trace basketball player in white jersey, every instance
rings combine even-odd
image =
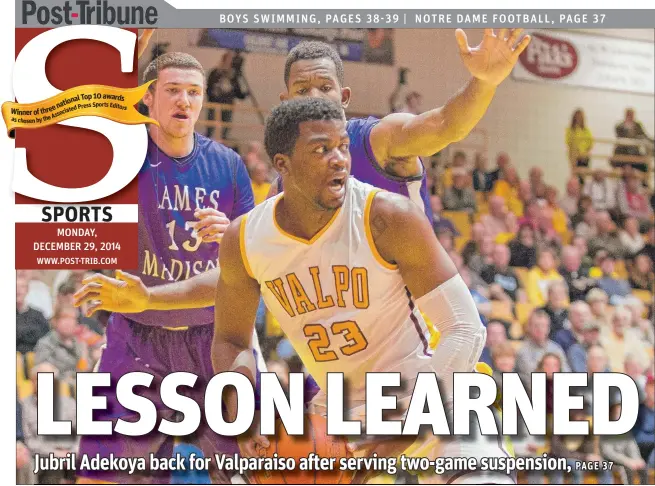
[[[469,291],[419,208],[405,197],[381,191],[350,177],[349,139],[341,107],[323,99],[301,98],[284,103],[272,111],[266,126],[265,145],[271,160],[283,179],[285,191],[232,222],[224,236],[220,250],[221,271],[216,293],[216,313],[212,357],[215,373],[236,370],[255,380],[256,366],[249,348],[254,319],[261,295],[308,370],[323,390],[328,372],[341,372],[349,384],[348,403],[351,418],[363,419],[366,372],[400,372],[406,387],[397,395],[400,408],[408,406],[413,384],[420,372],[436,372],[441,380],[441,389],[447,411],[452,405],[452,373],[473,371],[485,341],[485,331]],[[426,327],[419,308],[441,332],[440,344],[433,356],[429,350]],[[256,434],[240,440],[241,453],[256,457],[256,447],[268,445],[266,439]],[[226,394],[228,421],[236,416],[235,394]],[[451,454],[470,454],[452,447]],[[322,405],[320,393],[316,398],[319,411]]]

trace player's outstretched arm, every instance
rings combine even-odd
[[[480,120],[485,113],[493,98],[496,88],[509,74],[516,63],[520,54],[529,45],[530,37],[526,36],[519,40],[523,29],[500,29],[496,32],[492,29],[486,29],[482,43],[476,47],[470,47],[464,32],[460,28],[456,32],[456,39],[463,62],[473,78],[441,107],[433,109],[419,115],[400,113],[391,114],[382,119],[371,131],[370,139],[373,151],[377,161],[385,166],[391,164],[389,168],[400,176],[420,175],[421,166],[416,162],[415,157],[433,155],[451,143],[465,138]]]
[[[144,29],[142,33],[138,38],[137,50],[138,58],[141,58],[146,49],[151,38],[154,32],[154,29]]]
[[[139,277],[120,271],[116,271],[116,278],[107,277],[101,274],[96,274],[85,279],[83,287],[74,295],[74,305],[85,308],[85,314],[89,316],[99,310],[105,310],[111,312],[136,313],[148,310],[166,310],[200,308],[213,306],[216,286],[220,269],[216,268],[198,275],[190,279],[155,287],[147,288]]]
[[[405,283],[420,310],[426,315],[440,332],[440,342],[433,358],[433,369],[438,373],[442,387],[442,395],[448,402],[452,397],[453,372],[472,372],[486,340],[486,332],[470,292],[451,260],[438,241],[432,227],[420,209],[407,198],[391,193],[378,193],[374,198],[371,209],[371,228],[374,242],[381,257],[390,263],[398,266]]]

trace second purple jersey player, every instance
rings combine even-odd
[[[149,144],[145,162],[138,176],[139,196],[139,268],[121,275],[124,286],[134,285],[136,275],[147,285],[153,287],[174,281],[182,281],[218,267],[218,235],[222,225],[252,209],[254,204],[250,180],[243,162],[234,151],[193,131],[202,106],[204,74],[202,67],[193,57],[179,52],[160,56],[144,73],[145,82],[159,78],[144,99],[152,117],[161,125],[149,128]],[[123,407],[116,398],[115,381],[126,373],[138,371],[154,375],[154,385],[140,393],[155,403],[162,419],[175,420],[175,412],[167,408],[160,399],[157,386],[167,374],[180,371],[191,372],[198,376],[195,387],[186,394],[204,407],[204,386],[213,375],[210,348],[213,336],[214,307],[129,312],[134,309],[127,305],[114,310],[107,328],[107,341],[97,371],[111,373],[112,387],[97,391],[107,397],[107,409],[95,418],[102,420],[138,418],[134,412]],[[149,453],[171,458],[174,438],[156,433],[143,437],[129,437],[121,435],[82,438],[79,452],[90,456],[147,457]],[[194,435],[182,440],[197,444],[207,456],[217,453],[238,453],[236,440],[219,436],[204,424]],[[113,471],[93,473],[88,479],[117,482],[161,482],[167,479],[156,473],[132,476]],[[214,479],[218,482],[229,482],[229,473],[217,470]]]

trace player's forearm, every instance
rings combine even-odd
[[[148,308],[152,310],[167,310],[200,308],[209,307],[214,305],[215,291],[219,275],[219,269],[215,268],[186,280],[155,287],[149,289],[149,299]]]
[[[215,334],[212,344],[211,355],[213,369],[215,374],[223,372],[235,371],[244,374],[251,382],[254,389],[256,385],[256,368],[254,371],[255,361],[252,352],[247,346],[230,342],[224,339],[220,335]],[[232,388],[225,392],[224,399],[228,420],[232,421],[235,420],[237,413],[237,398],[236,394]]]
[[[473,77],[468,83],[446,102],[444,106],[428,111],[415,117],[407,122],[403,128],[406,133],[401,139],[403,143],[398,147],[390,146],[389,151],[393,157],[428,156],[435,154],[451,143],[464,139],[479,122],[487,110],[495,94],[496,88]]]
[[[432,359],[432,367],[439,375],[446,402],[452,401],[453,383],[453,373],[460,372],[471,372],[479,358],[486,340],[486,333],[475,304],[468,289],[461,276],[457,274],[426,295],[417,300],[416,303],[420,310],[425,313],[434,325],[440,332],[440,339],[438,347]]]

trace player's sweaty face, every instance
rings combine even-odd
[[[168,135],[175,138],[182,138],[192,135],[195,124],[202,108],[204,80],[202,75],[199,71],[190,69],[168,68],[161,71],[155,85],[154,91],[150,104],[144,99],[149,108],[150,116],[159,122],[161,129]]]
[[[324,210],[331,210],[340,207],[344,202],[346,184],[350,171],[351,162],[349,150],[349,138],[346,128],[346,120],[326,120],[322,121],[308,121],[300,124],[299,136],[296,142],[289,169],[290,183],[299,188],[301,193],[305,195],[314,206]]]
[[[288,90],[288,99],[300,97],[305,97],[324,98],[342,105],[342,93],[336,73],[336,68],[332,60],[324,58],[319,59],[307,60],[301,60],[292,64],[289,75]]]

